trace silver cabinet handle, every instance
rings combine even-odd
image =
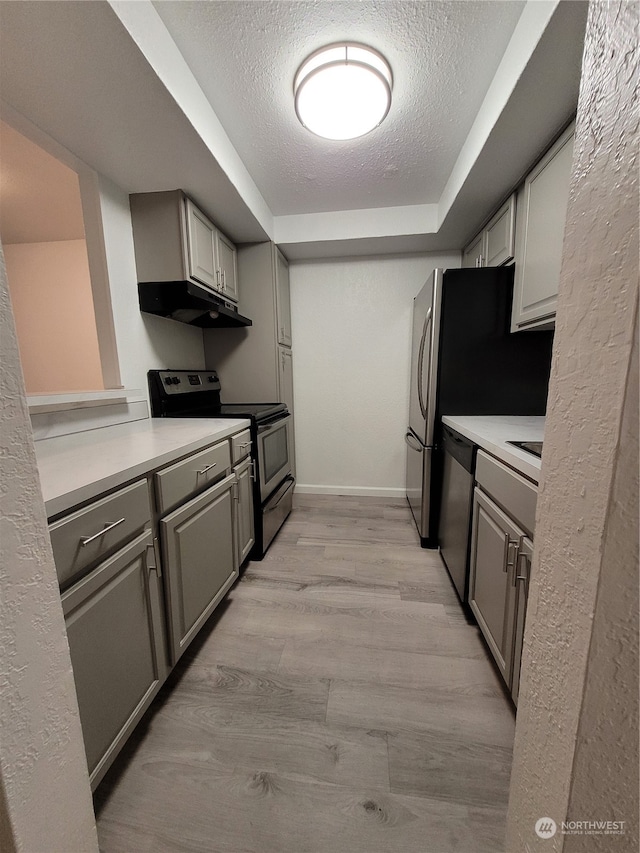
[[[220,268],[216,269],[216,282],[219,288],[221,285],[221,279]]]
[[[529,581],[527,565],[528,561],[527,556],[524,552],[518,554],[517,562],[519,567],[514,574],[513,586],[517,586],[517,582],[521,581],[527,583]],[[520,575],[520,566],[524,561],[524,574]]]
[[[248,442],[244,443],[240,443],[239,446],[241,448],[251,447],[251,442]]]
[[[226,289],[226,272],[224,269],[222,272],[222,287],[225,291]]]
[[[124,517],[112,523],[107,523],[107,526],[97,533],[91,536],[84,536],[80,537],[81,547],[84,547],[101,537],[110,531],[117,526],[125,522],[125,518]]]
[[[203,475],[207,473],[207,472],[217,466],[217,461],[206,466],[202,469],[196,471],[197,475]]]
[[[504,533],[505,541],[505,554],[503,566],[503,571],[506,572],[515,567],[518,557],[519,543],[511,540],[508,533]],[[512,547],[514,549],[512,559],[510,559],[512,551]]]
[[[162,573],[156,547],[158,540],[154,536],[153,542],[147,545],[146,554],[146,558],[147,568],[156,572],[158,578],[162,577]]]
[[[419,452],[423,452],[423,447],[414,436],[410,433],[405,433],[405,441],[410,448],[414,450]]]

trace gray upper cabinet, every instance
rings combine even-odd
[[[277,247],[275,253],[276,299],[277,327],[278,343],[281,345],[291,347],[292,343],[291,322],[290,297],[289,264]]]
[[[163,192],[131,194],[130,201],[138,282],[165,282],[190,280],[206,286],[234,302],[238,301],[238,278],[235,246],[181,190]]]
[[[217,271],[219,278],[219,285],[224,296],[234,302],[238,302],[238,289],[237,256],[236,247],[216,228],[215,239],[215,254],[217,267]]]
[[[235,548],[236,542],[234,504],[235,475],[231,474],[160,521],[170,650],[172,664],[177,661],[234,582],[238,575],[238,561]]]
[[[483,266],[500,266],[513,259],[515,251],[515,229],[516,195],[512,194],[505,203],[492,218],[484,230],[484,253]]]
[[[463,252],[462,267],[474,267],[499,266],[507,263],[513,259],[515,251],[515,223],[516,197],[513,193],[494,215],[483,229],[468,245]]]
[[[483,250],[483,234],[482,232],[473,239],[463,251],[462,268],[475,268],[481,266]]]
[[[189,199],[185,198],[187,235],[188,277],[215,289],[220,290],[220,276],[215,259],[215,227]]]
[[[573,153],[574,129],[572,124],[559,138],[526,178],[518,200],[516,261],[512,323],[512,331],[552,326],[555,317],[566,215],[568,203]]]
[[[92,787],[96,786],[159,689],[168,672],[163,637],[163,618],[158,574],[159,570],[152,532],[147,530],[61,595],[87,759]]]

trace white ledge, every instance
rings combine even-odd
[[[119,403],[145,401],[147,396],[139,389],[114,389],[108,390],[78,392],[55,394],[47,393],[27,395],[27,401],[30,414],[34,414],[111,405]]]

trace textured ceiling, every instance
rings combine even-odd
[[[208,2],[163,0],[154,4],[274,215],[437,203],[525,4],[521,2],[400,1],[365,2],[228,0]],[[314,137],[298,123],[293,109],[292,86],[296,69],[308,54],[325,44],[344,39],[365,42],[385,54],[395,75],[392,109],[382,126],[356,141],[330,142]]]

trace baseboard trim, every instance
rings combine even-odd
[[[370,497],[380,497],[401,498],[405,497],[405,489],[401,488],[366,487],[352,486],[327,485],[305,484],[296,483],[295,492],[301,494],[336,495]]]

